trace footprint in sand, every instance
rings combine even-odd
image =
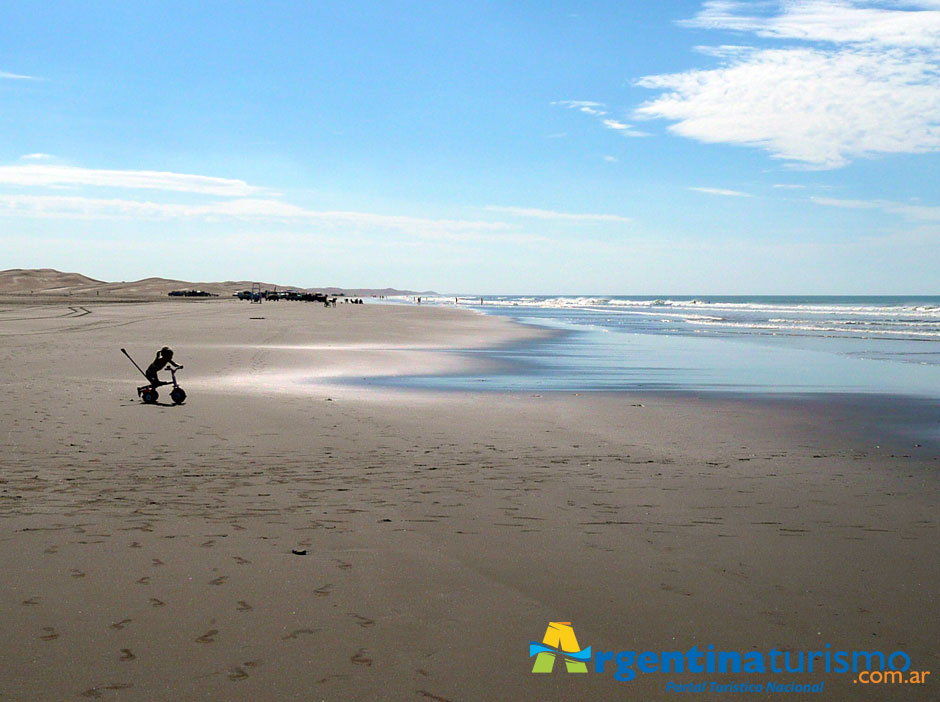
[[[321,597],[329,596],[333,584],[328,583],[314,590],[314,595]]]
[[[101,698],[104,690],[122,690],[132,688],[134,685],[127,683],[120,683],[104,686],[99,686],[93,687],[79,694],[87,698]]]
[[[317,630],[309,629],[297,629],[286,635],[281,640],[296,639],[303,635],[311,635],[315,634]]]
[[[150,577],[148,576],[144,576],[139,579],[135,582],[138,584],[146,585],[150,583]]]
[[[157,558],[152,558],[152,564],[154,567],[163,566],[164,562],[161,560]]]
[[[54,545],[52,545],[44,549],[44,553],[49,554],[54,554],[58,552],[58,546]]]
[[[237,564],[242,565],[249,564],[252,562],[239,556],[233,556],[233,558]]]
[[[216,629],[212,629],[200,636],[195,639],[195,642],[206,644],[213,643],[215,640],[215,636],[220,632]]]
[[[353,664],[359,665],[372,666],[372,659],[368,658],[365,654],[366,648],[360,648],[350,659]]]
[[[217,586],[223,585],[228,579],[228,576],[221,576],[208,582],[209,584]]]
[[[165,606],[165,602],[157,598],[151,598],[150,597],[149,602],[153,607],[160,607]]]
[[[415,692],[417,695],[426,699],[434,700],[438,702],[451,702],[451,700],[433,694],[423,690],[419,690]]]
[[[249,676],[247,672],[243,668],[239,667],[235,667],[230,669],[227,676],[229,680],[236,681],[247,679]]]
[[[238,601],[238,605],[237,610],[240,611],[250,611],[254,608],[245,601]]]
[[[22,604],[26,606],[37,605],[39,604],[39,598],[37,597],[32,597],[30,598],[22,601]]]
[[[346,562],[339,559],[333,559],[339,569],[343,570],[347,570],[351,568],[353,564]]]
[[[124,619],[120,621],[112,624],[111,623],[110,628],[117,630],[121,630],[125,628],[127,624],[132,623],[132,619]]]
[[[216,541],[212,540],[208,540],[208,541],[202,543],[200,547],[210,548],[214,546]]]
[[[375,625],[375,621],[366,617],[359,615],[355,613],[349,613],[349,616],[353,617],[358,620],[357,622],[360,627],[366,628],[370,628]]]
[[[136,659],[136,655],[132,653],[130,649],[125,648],[121,650],[121,654],[119,660],[123,662],[131,661]]]
[[[52,627],[42,627],[42,631],[47,632],[39,637],[42,641],[50,641],[58,638],[59,636],[58,632]]]
[[[70,573],[71,577],[76,578],[82,578],[86,576],[86,573],[76,568],[71,568]]]
[[[141,544],[140,543],[135,541],[136,542],[132,542],[129,547],[132,548],[141,548]]]

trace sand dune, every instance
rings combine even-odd
[[[253,284],[260,281],[234,280],[210,282],[196,282],[156,277],[150,277],[134,281],[107,282],[94,279],[78,273],[63,272],[53,269],[8,269],[0,272],[0,295],[38,295],[44,297],[66,296],[89,298],[93,297],[118,300],[129,299],[164,298],[170,290],[187,289],[197,289],[227,298],[238,291],[251,289]],[[334,286],[306,287],[265,282],[261,282],[262,290],[287,289],[364,297],[374,295],[421,294],[436,294],[431,291],[419,292],[389,288],[342,288]]]
[[[96,280],[77,273],[69,273],[58,271],[54,269],[12,269],[0,271],[0,293],[20,293],[34,291],[38,292],[55,291],[89,288],[107,284],[102,281]]]

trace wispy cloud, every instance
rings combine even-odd
[[[727,143],[763,148],[773,156],[814,168],[839,168],[855,158],[889,153],[922,153],[940,149],[940,4],[926,0],[911,0],[886,7],[862,0],[782,0],[770,3],[706,2],[698,16],[683,23],[688,26],[741,32],[791,43],[784,47],[722,46],[707,49],[723,63],[717,68],[647,76],[636,82],[639,86],[664,92],[635,111],[636,118],[671,120],[671,132],[707,143]]]
[[[241,199],[202,204],[159,203],[155,202],[115,198],[93,198],[80,196],[0,194],[0,215],[50,218],[103,219],[135,218],[146,219],[200,218],[219,217],[248,218],[285,218],[298,217],[304,214],[304,209],[277,200]]]
[[[461,240],[473,240],[486,237],[516,241],[533,241],[542,239],[516,232],[505,222],[439,219],[350,211],[322,211],[309,209],[278,200],[245,198],[198,204],[163,203],[115,198],[91,198],[79,196],[41,195],[7,195],[0,195],[0,216],[92,220],[124,219],[165,220],[180,219],[213,221],[238,220],[257,222],[302,222],[330,228],[340,228],[345,230],[394,231],[420,237]]]
[[[711,195],[738,197],[750,197],[751,195],[745,192],[727,189],[708,187],[690,187],[687,189]]]
[[[751,32],[765,38],[786,39],[840,43],[872,44],[936,48],[940,37],[940,4],[927,0],[884,3],[891,7],[880,7],[870,0],[779,0],[775,3],[738,2],[723,0],[704,2],[703,10],[694,19],[679,21],[682,25],[699,28],[731,30],[741,32]]]
[[[38,77],[26,75],[17,74],[9,72],[4,71],[0,71],[0,80],[20,80],[33,81],[44,80]]]
[[[781,189],[805,189],[807,186],[800,184],[773,184],[772,188]]]
[[[563,101],[555,101],[551,104],[577,110],[586,114],[593,116],[602,116],[607,115],[606,104],[590,101],[565,100]]]
[[[571,213],[540,209],[502,206],[486,206],[486,210],[510,215],[516,217],[530,218],[568,222],[618,222],[622,223],[631,222],[630,218],[621,215],[589,213]]]
[[[0,193],[0,217],[85,220],[139,220],[143,221],[188,220],[211,222],[246,222],[252,225],[314,225],[320,230],[334,230],[340,233],[396,234],[408,240],[421,239],[448,241],[496,241],[527,244],[548,241],[544,236],[528,234],[523,228],[501,221],[424,218],[404,215],[338,210],[315,210],[280,199],[279,194],[241,180],[159,171],[93,169],[37,163],[53,158],[48,154],[34,153],[20,157],[30,165],[0,166],[0,185],[8,186],[6,193]],[[159,202],[129,197],[94,197],[87,194],[89,188],[166,191],[211,198],[196,198],[196,202]],[[78,194],[62,194],[63,186],[83,188]],[[42,194],[32,193],[32,189],[46,192]]]
[[[232,197],[244,197],[269,192],[265,189],[252,186],[241,180],[170,172],[139,170],[114,170],[92,169],[69,166],[31,164],[0,166],[0,184],[34,187],[53,186],[83,186],[170,191]],[[46,156],[33,153],[33,157]]]
[[[624,136],[633,137],[642,137],[649,136],[649,134],[637,130],[631,125],[609,116],[609,112],[606,105],[603,103],[588,101],[555,101],[550,104],[576,110],[589,115],[600,120],[601,124],[606,128],[616,131]]]
[[[631,125],[615,119],[603,119],[602,123],[606,128],[614,130],[624,136],[633,137],[642,137],[649,136],[649,134],[635,129]]]
[[[908,220],[923,222],[940,222],[940,206],[921,205],[883,200],[868,200],[842,199],[819,197],[814,196],[809,199],[819,205],[852,209],[879,210],[886,213],[900,216]]]
[[[533,219],[580,223],[629,222],[627,217],[612,214],[572,213],[530,208],[485,206],[485,211],[501,213],[512,218],[468,220],[462,219],[438,219],[405,215],[339,210],[315,210],[282,199],[278,194],[239,180],[157,171],[92,169],[31,163],[27,165],[0,166],[0,185],[8,186],[0,196],[0,217],[41,219],[162,221],[166,220],[245,223],[275,226],[293,225],[316,226],[318,231],[333,230],[340,233],[389,234],[405,240],[468,241],[487,241],[524,244],[534,244],[550,241],[548,237],[526,231],[525,222],[511,220]],[[154,201],[130,196],[97,197],[88,195],[89,188],[168,191],[211,196],[187,202]],[[20,158],[29,161],[45,161],[47,154],[33,153]],[[74,194],[61,192],[64,185],[82,189]]]
[[[870,201],[851,199],[841,199],[812,196],[809,200],[820,205],[854,209],[874,209],[879,207],[876,201]]]

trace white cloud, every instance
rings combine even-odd
[[[940,38],[940,11],[932,9],[939,6],[936,2],[887,3],[895,7],[879,7],[873,2],[862,0],[784,0],[775,4],[780,8],[776,14],[754,14],[753,11],[768,7],[768,3],[705,1],[703,9],[695,18],[679,23],[691,27],[751,32],[766,38],[842,43],[859,43],[935,48]],[[899,9],[902,4],[916,10]]]
[[[0,217],[41,219],[100,220],[139,220],[143,221],[188,220],[211,222],[246,222],[254,225],[268,223],[272,225],[299,224],[337,231],[341,236],[353,233],[396,233],[409,239],[449,241],[492,241],[527,244],[550,241],[541,235],[532,235],[504,222],[430,218],[340,210],[313,210],[271,196],[277,194],[239,180],[166,172],[131,170],[104,170],[30,163],[30,165],[0,166],[0,185],[52,190],[54,194],[40,194],[13,192],[0,193]],[[196,202],[159,202],[121,197],[91,197],[84,194],[60,194],[63,186],[169,191],[228,198]],[[36,162],[53,158],[46,154],[34,153],[22,156],[21,160]]]
[[[639,137],[649,136],[648,134],[634,129],[632,125],[613,119],[603,119],[602,124],[609,129],[617,131],[624,136]]]
[[[123,199],[90,198],[78,196],[40,195],[0,195],[0,216],[63,219],[100,220],[133,218],[151,220],[198,219],[211,221],[226,220],[301,222],[348,230],[396,231],[416,236],[440,239],[471,240],[492,236],[494,240],[533,241],[541,238],[512,232],[505,222],[438,219],[348,211],[322,211],[312,210],[278,200],[245,198],[201,204],[160,203]]]
[[[889,153],[922,153],[940,149],[940,12],[930,9],[938,3],[910,2],[883,8],[861,0],[837,2],[830,0],[805,0],[801,2],[758,3],[708,2],[698,16],[684,24],[698,27],[739,31],[791,42],[789,46],[769,48],[722,46],[707,50],[723,62],[718,68],[649,76],[636,81],[639,86],[664,92],[635,110],[636,118],[671,120],[670,132],[707,143],[727,143],[763,148],[775,157],[817,168],[836,168],[855,158]],[[754,14],[754,7],[773,7],[772,13]],[[794,45],[794,41],[823,42],[819,45]]]
[[[620,160],[611,155],[605,155],[601,157],[603,160],[611,163],[615,163],[619,161]]]
[[[498,206],[487,206],[485,210],[502,213],[517,217],[533,218],[538,219],[572,222],[631,222],[630,218],[618,215],[608,214],[582,213],[568,213],[542,209]]]
[[[571,109],[575,109],[586,114],[599,117],[608,114],[606,110],[606,105],[597,102],[587,101],[566,100],[564,101],[556,101],[551,104],[565,107]]]
[[[814,196],[809,199],[819,205],[852,209],[878,210],[890,214],[899,215],[908,220],[923,222],[940,222],[940,206],[932,206],[901,203],[885,200],[862,200],[827,198]]]
[[[828,198],[813,196],[809,200],[820,205],[854,209],[874,209],[879,206],[873,201],[856,200],[844,199]]]
[[[232,197],[243,197],[268,192],[262,188],[252,186],[243,181],[207,176],[143,170],[115,170],[91,169],[68,166],[31,164],[27,165],[0,166],[0,184],[34,187],[49,186],[84,186],[172,191]]]
[[[805,189],[806,187],[805,185],[797,184],[773,184],[772,188],[781,189]]]
[[[0,71],[0,80],[26,80],[30,81],[41,80],[43,79],[37,77],[26,75],[17,74],[9,72],[4,71]]]
[[[740,197],[750,197],[750,194],[743,192],[734,190],[708,187],[690,187],[687,189],[711,195]]]
[[[624,136],[635,137],[642,137],[649,136],[648,134],[637,130],[631,125],[610,117],[605,104],[591,101],[579,101],[567,100],[565,101],[555,101],[550,104],[576,110],[587,114],[600,120],[603,126],[616,131]]]
[[[221,216],[240,217],[285,217],[297,214],[294,207],[283,202],[262,200],[245,200],[227,201],[205,205],[174,204],[112,198],[93,198],[78,196],[0,194],[0,215],[49,218],[100,219],[128,218],[159,219]]]

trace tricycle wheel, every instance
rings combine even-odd
[[[186,394],[184,390],[180,387],[176,387],[171,391],[170,396],[172,400],[175,404],[182,404],[186,398]]]
[[[156,403],[158,399],[159,395],[155,388],[146,388],[141,394],[141,398],[144,403],[151,404]]]

